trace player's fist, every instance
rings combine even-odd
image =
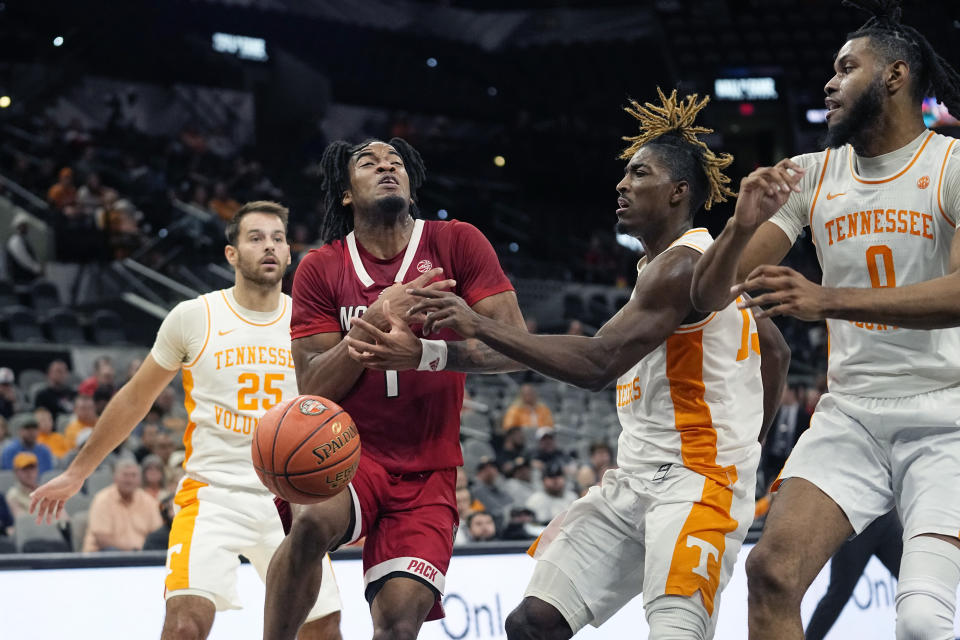
[[[734,220],[738,227],[752,231],[769,218],[784,205],[792,192],[800,192],[799,182],[804,176],[806,170],[789,159],[784,159],[772,167],[762,167],[755,170],[745,178],[741,182],[734,215]]]

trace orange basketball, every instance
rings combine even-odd
[[[354,476],[359,463],[361,448],[357,428],[352,419],[340,406],[325,398],[317,396],[301,395],[289,401],[276,405],[263,415],[255,431],[252,443],[253,465],[262,483],[275,494],[291,503],[304,504],[316,503],[335,495],[344,489]]]

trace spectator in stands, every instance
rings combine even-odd
[[[576,490],[579,497],[583,497],[589,491],[590,487],[594,486],[598,484],[598,478],[596,473],[590,465],[582,465],[577,471],[575,479]]]
[[[533,494],[527,501],[525,506],[533,511],[537,522],[546,525],[555,517],[567,508],[578,497],[573,492],[567,489],[563,466],[554,463],[545,468],[542,480],[542,489]]]
[[[485,511],[492,515],[498,527],[502,527],[504,522],[507,511],[514,501],[511,495],[504,491],[501,485],[501,475],[493,458],[483,457],[478,461],[472,493],[474,498],[483,504]]]
[[[20,426],[19,437],[7,445],[0,456],[0,469],[12,469],[16,455],[23,452],[32,453],[36,459],[39,473],[42,474],[52,469],[54,465],[53,455],[48,447],[38,442],[38,424],[32,416]]]
[[[585,336],[586,334],[583,325],[581,321],[577,319],[572,319],[569,323],[567,329],[566,334],[576,336]]]
[[[7,241],[5,248],[5,256],[7,272],[14,284],[27,284],[32,282],[43,275],[44,268],[37,258],[37,253],[29,238],[30,216],[22,211],[14,216],[11,225],[13,231]]]
[[[16,388],[14,384],[15,380],[14,372],[9,367],[0,367],[0,416],[8,419],[16,412],[19,403]]]
[[[611,449],[607,442],[598,440],[591,443],[589,447],[589,461],[584,466],[589,467],[595,476],[595,483],[598,483],[607,469],[614,468]]]
[[[72,169],[68,167],[63,167],[58,174],[58,181],[48,189],[47,199],[55,209],[62,211],[69,206],[74,206],[76,202],[77,191],[73,181],[73,173]]]
[[[194,186],[189,204],[207,212],[210,199],[208,189],[202,184],[199,183]]]
[[[15,520],[10,509],[4,495],[0,494],[0,554],[5,553],[11,553],[15,551],[15,546],[12,540],[14,533],[14,524]]]
[[[521,456],[514,459],[509,466],[509,470],[504,471],[505,479],[502,486],[504,491],[513,498],[514,505],[524,505],[527,501],[536,491],[533,481],[532,475],[533,471],[529,459]]]
[[[112,385],[101,385],[96,388],[93,395],[94,409],[98,416],[102,413],[108,403],[115,392],[115,387]]]
[[[141,424],[140,443],[139,447],[134,450],[134,456],[137,461],[142,464],[144,459],[148,456],[153,454],[157,435],[162,429],[159,423],[159,412],[151,408],[144,420]]]
[[[168,469],[171,465],[171,457],[176,448],[176,445],[172,437],[168,432],[161,430],[158,433],[154,441],[154,445],[151,452],[159,458]]]
[[[455,537],[454,544],[457,545],[470,542],[466,532],[467,528],[466,525],[467,519],[472,512],[483,506],[481,505],[476,505],[471,492],[468,486],[458,486],[455,492],[457,508],[459,516],[459,523]]]
[[[496,538],[497,529],[495,520],[490,513],[481,510],[471,513],[467,519],[467,525],[468,537],[471,542],[483,542],[492,540]]]
[[[151,454],[144,458],[141,465],[143,476],[143,489],[151,496],[159,500],[160,496],[166,491],[166,466],[159,456]]]
[[[77,394],[76,390],[69,385],[69,369],[66,363],[62,360],[57,359],[52,361],[48,366],[46,374],[47,385],[38,392],[35,397],[35,406],[47,408],[55,418],[61,414],[69,414],[73,412],[73,401]]]
[[[94,362],[94,366],[93,373],[87,378],[81,382],[77,389],[78,394],[92,397],[98,388],[105,386],[115,390],[116,374],[112,359],[108,356],[99,356]]]
[[[522,384],[519,390],[518,396],[509,407],[504,416],[502,425],[505,430],[515,426],[524,427],[541,427],[554,425],[553,417],[549,408],[543,403],[539,401],[536,389],[532,384]]]
[[[32,412],[38,427],[37,442],[48,447],[55,458],[58,460],[64,457],[72,448],[66,439],[63,435],[55,431],[55,425],[53,417],[50,411],[44,407],[38,407]]]
[[[214,194],[208,203],[208,208],[216,214],[223,222],[228,222],[232,220],[235,213],[240,207],[240,203],[238,202],[229,195],[226,184],[222,182],[217,182],[214,187]]]
[[[504,540],[531,540],[536,538],[543,529],[543,527],[535,523],[535,515],[533,511],[525,507],[515,507],[510,510],[508,522],[501,532],[499,537]]]
[[[147,535],[143,546],[143,550],[151,550],[164,551],[168,550],[170,532],[175,511],[174,498],[176,492],[167,492],[160,500],[159,507],[163,524],[158,528]]]
[[[536,431],[537,447],[533,454],[535,466],[542,469],[555,463],[561,466],[567,465],[571,463],[571,458],[557,447],[555,430],[551,427],[541,427]]]
[[[134,460],[122,459],[116,463],[114,471],[114,483],[98,492],[93,499],[89,512],[89,523],[83,545],[83,551],[125,550],[129,551],[142,549],[147,535],[163,525],[158,502],[141,488],[141,469]]]
[[[526,446],[526,436],[522,427],[512,427],[506,430],[501,447],[497,454],[496,462],[505,475],[509,475],[510,470],[509,467],[516,458],[521,457],[529,457]]]
[[[4,497],[14,520],[19,516],[29,514],[30,493],[37,488],[39,475],[38,470],[38,457],[33,453],[24,451],[17,454],[13,461],[13,468],[16,480],[15,484],[8,489]]]
[[[100,176],[97,172],[92,172],[87,175],[86,182],[77,190],[76,201],[79,211],[85,215],[94,215],[104,204],[104,196],[108,189],[102,185]]]
[[[131,201],[127,199],[118,199],[111,206],[103,208],[97,220],[97,226],[104,231],[107,239],[107,245],[111,259],[118,260],[128,257],[142,244],[143,240],[137,221],[142,217],[142,213],[138,211]]]
[[[81,433],[89,432],[95,424],[98,416],[96,412],[94,402],[92,396],[86,395],[76,395],[74,403],[74,418],[68,424],[64,431],[64,435],[72,449],[78,446],[78,440]]]

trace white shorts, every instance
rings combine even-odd
[[[960,483],[960,386],[946,389],[902,398],[868,398],[831,393],[822,397],[812,417],[810,428],[802,434],[786,463],[780,478],[801,477],[816,485],[843,510],[857,535],[875,519],[896,507],[904,526],[904,540],[923,533],[960,536],[960,504],[956,493]]]
[[[617,469],[606,472],[599,487],[592,487],[585,496],[574,502],[569,510],[557,517],[531,549],[538,562],[524,596],[533,596],[554,606],[564,617],[575,635],[587,622],[598,627],[638,594],[643,593],[645,608],[663,594],[695,598],[702,606],[706,629],[714,626],[720,594],[729,580],[742,543],[753,520],[755,482],[757,461],[755,457],[750,464],[739,466],[734,484],[729,487],[675,464],[659,479],[656,471],[641,475]]]
[[[241,554],[249,560],[264,582],[271,557],[284,538],[283,528],[271,496],[213,486],[185,477],[181,482],[175,498],[177,511],[172,524],[166,565],[168,573],[165,582],[165,599],[187,594],[205,597],[215,604],[218,611],[243,608],[236,590],[237,574]],[[320,595],[306,620],[318,619],[341,609],[340,598],[329,557],[325,555]]]

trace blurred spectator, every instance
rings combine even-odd
[[[495,520],[490,513],[483,511],[475,511],[468,516],[467,521],[467,529],[470,542],[482,542],[495,539],[497,530]]]
[[[151,496],[159,500],[160,496],[166,491],[166,466],[159,456],[152,454],[145,457],[141,464],[143,476],[143,489]]]
[[[497,453],[497,457],[496,461],[498,465],[503,471],[505,475],[510,475],[510,466],[515,459],[519,457],[529,457],[526,447],[526,436],[522,427],[512,427],[507,429],[500,449]]]
[[[210,199],[208,190],[204,185],[199,183],[194,186],[189,204],[205,211],[208,209],[208,203]]]
[[[510,466],[510,471],[505,472],[506,478],[503,482],[502,488],[506,493],[512,497],[514,504],[523,505],[536,491],[533,482],[532,473],[533,471],[529,459],[525,457],[518,457],[513,460]]]
[[[109,189],[102,185],[99,173],[92,172],[87,175],[87,181],[78,189],[76,197],[76,203],[79,210],[82,214],[93,216],[104,204],[104,197]]]
[[[104,387],[115,388],[116,378],[115,369],[112,360],[109,356],[99,356],[94,362],[94,369],[92,374],[81,382],[77,389],[78,394],[92,397],[99,387]]]
[[[102,413],[115,391],[115,387],[111,385],[101,385],[94,391],[93,398],[95,411],[98,416]]]
[[[470,541],[466,531],[466,522],[468,517],[475,509],[474,501],[470,489],[466,486],[457,487],[455,495],[457,508],[459,516],[459,523],[453,544],[459,545]]]
[[[119,260],[130,256],[142,244],[143,240],[137,221],[143,217],[130,200],[124,199],[119,199],[101,211],[96,224],[104,231],[107,238],[107,244],[111,259]]]
[[[535,523],[535,515],[533,511],[525,507],[515,507],[510,510],[508,522],[502,530],[499,537],[504,540],[530,540],[535,539],[543,528]]]
[[[532,384],[522,384],[519,390],[518,396],[509,407],[504,416],[502,425],[505,430],[515,426],[524,427],[541,427],[554,425],[553,417],[549,408],[543,403],[539,401],[536,389]]]
[[[9,429],[9,425],[7,419],[0,414],[0,450],[9,443],[10,439]]]
[[[47,385],[38,392],[35,397],[35,406],[47,408],[55,418],[59,415],[73,413],[73,401],[77,394],[76,390],[69,385],[69,370],[66,363],[62,360],[54,360],[48,366],[46,374]]]
[[[558,464],[551,464],[545,469],[542,481],[542,489],[533,494],[527,501],[525,506],[533,511],[537,522],[545,525],[562,512],[577,498],[576,494],[566,488],[566,479],[562,466]]]
[[[16,483],[6,491],[5,497],[7,505],[14,520],[19,516],[29,513],[30,499],[30,493],[37,488],[39,475],[38,468],[38,458],[33,452],[19,452],[13,460],[13,467]]]
[[[114,471],[114,483],[98,492],[93,499],[89,512],[89,524],[83,544],[83,551],[125,550],[129,551],[142,549],[147,535],[163,525],[158,502],[141,488],[141,469],[134,460],[122,459],[116,463]]]
[[[217,182],[214,187],[214,195],[209,201],[207,206],[212,211],[224,222],[230,222],[236,212],[240,208],[241,204],[231,197],[228,193],[226,184],[222,182]]]
[[[73,171],[68,167],[63,167],[58,174],[58,181],[48,189],[47,199],[55,209],[63,211],[66,207],[75,205],[77,195],[77,191],[73,181]]]
[[[11,280],[16,284],[28,284],[43,275],[43,266],[38,260],[36,251],[30,242],[28,235],[30,223],[30,217],[25,213],[21,211],[14,216],[11,225],[13,230],[6,244],[5,253],[7,272]]]
[[[169,537],[175,510],[174,497],[176,493],[170,492],[163,496],[160,500],[159,508],[163,524],[158,528],[147,535],[143,546],[143,550],[148,550],[167,551],[169,544]]]
[[[12,469],[14,460],[18,454],[26,452],[34,455],[40,475],[52,469],[54,465],[53,455],[48,447],[38,442],[38,424],[32,417],[21,425],[18,438],[7,444],[0,456],[0,469]]]
[[[806,416],[806,421],[804,425],[804,410],[800,405],[796,388],[788,386],[783,389],[780,407],[776,415],[763,447],[761,461],[762,482],[764,486],[769,486],[778,475],[803,430],[809,425],[809,415]]]
[[[11,553],[15,551],[15,546],[12,540],[14,533],[14,518],[6,500],[4,495],[0,494],[0,553]]]
[[[555,463],[561,466],[568,465],[572,459],[557,447],[555,430],[551,427],[540,427],[536,432],[537,446],[534,452],[534,464],[540,468],[544,468]]]
[[[32,411],[38,426],[37,442],[48,447],[55,458],[59,459],[66,455],[72,448],[63,435],[55,431],[55,425],[53,417],[50,411],[44,407],[38,407]]]
[[[158,421],[158,413],[152,407],[141,426],[140,441],[140,445],[134,452],[134,456],[137,461],[142,464],[144,459],[148,456],[153,454],[153,450],[156,444],[156,438],[158,434],[162,429]]]
[[[512,505],[514,501],[511,495],[504,491],[501,485],[501,477],[495,461],[491,458],[483,457],[478,463],[472,493],[474,498],[483,504],[484,508],[494,519],[498,528],[503,526],[507,510]]]
[[[582,466],[588,466],[593,472],[595,476],[595,480],[594,484],[599,483],[605,471],[615,466],[612,459],[612,451],[609,445],[604,441],[596,441],[590,444],[589,451],[589,462]]]
[[[576,479],[576,487],[578,496],[583,497],[591,487],[598,484],[598,478],[593,468],[588,465],[583,465],[577,470]]]
[[[153,448],[150,452],[160,458],[166,468],[171,467],[171,457],[176,447],[175,443],[171,435],[165,431],[159,431],[155,439]]]
[[[578,336],[585,336],[586,334],[584,330],[583,325],[581,321],[576,319],[572,319],[569,323],[566,333],[567,335]]]
[[[18,401],[17,390],[14,385],[15,379],[14,373],[9,367],[0,367],[0,416],[8,419],[16,412],[19,403]]]
[[[81,433],[87,432],[92,429],[96,423],[98,416],[95,410],[94,402],[92,397],[87,395],[76,395],[74,405],[74,418],[67,426],[64,431],[64,435],[71,448],[78,446],[78,440]]]

